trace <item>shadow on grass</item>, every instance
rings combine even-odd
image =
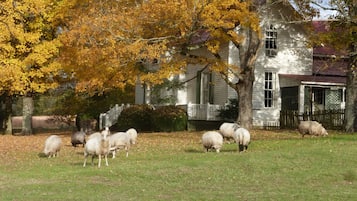
[[[192,149],[186,149],[185,152],[188,153],[206,153],[206,150],[202,148],[203,149],[194,149],[190,148]],[[222,150],[221,148],[220,152],[224,153],[237,152],[237,150],[235,149],[224,149]],[[211,150],[208,152],[212,152],[216,153],[216,151],[215,150]]]
[[[38,157],[41,158],[47,158],[49,156],[45,156],[47,155],[42,152],[40,153],[38,153]]]

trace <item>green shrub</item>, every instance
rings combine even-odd
[[[179,107],[175,106],[162,106],[153,111],[152,117],[152,121],[153,127],[155,131],[165,131],[163,132],[181,131],[186,130],[187,126],[187,114],[185,110]]]
[[[230,98],[229,103],[225,109],[221,109],[219,112],[219,117],[227,121],[235,121],[238,117],[238,99],[231,99]]]
[[[139,131],[151,131],[152,129],[151,122],[151,118],[152,112],[153,110],[151,106],[147,105],[132,105],[132,106],[123,110],[118,119],[118,123],[115,126],[115,128],[123,131],[128,129],[130,128],[134,128]]]

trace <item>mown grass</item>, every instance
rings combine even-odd
[[[202,132],[156,133],[141,134],[138,139],[138,144],[132,147],[127,159],[122,151],[117,159],[109,159],[109,167],[103,165],[100,169],[89,164],[83,169],[83,147],[71,148],[69,141],[69,134],[62,135],[65,144],[59,158],[49,158],[41,157],[42,146],[47,134],[26,137],[0,136],[1,151],[0,156],[0,200],[180,200],[357,200],[357,184],[357,135],[351,135],[333,132],[327,138],[316,138],[306,137],[302,139],[295,131],[266,131],[254,130],[252,134],[252,142],[247,152],[240,154],[236,152],[236,144],[225,144],[221,153],[204,153],[200,140]],[[13,151],[25,147],[23,152]]]

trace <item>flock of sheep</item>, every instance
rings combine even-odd
[[[88,140],[86,142],[86,132],[81,130],[72,134],[71,139],[71,143],[75,148],[78,144],[82,144],[84,148],[84,160],[83,167],[86,167],[87,157],[92,155],[92,164],[95,156],[99,157],[98,166],[100,168],[102,158],[103,156],[108,167],[108,162],[107,157],[111,152],[114,159],[118,149],[124,149],[126,152],[126,157],[128,157],[130,145],[137,143],[136,142],[138,132],[133,128],[129,129],[125,132],[118,132],[111,134],[108,127],[103,130],[104,131],[94,133],[88,136]],[[224,139],[229,140],[233,139],[237,144],[237,148],[239,152],[243,152],[247,150],[250,143],[251,137],[248,130],[239,126],[237,123],[222,123],[218,131],[208,131],[202,134],[202,144],[206,152],[210,150],[214,150],[219,153],[222,148]],[[300,121],[298,128],[299,133],[304,137],[304,135],[327,136],[328,134],[325,128],[317,121]],[[62,142],[61,138],[56,135],[50,135],[45,142],[44,154],[50,158],[57,156],[61,148]]]
[[[208,131],[203,134],[202,139],[202,143],[207,153],[210,150],[216,150],[216,152],[219,152],[223,145],[223,141],[224,139],[229,140],[233,139],[237,143],[239,152],[246,151],[250,142],[250,134],[248,130],[239,126],[237,123],[224,123],[220,125],[219,131]]]
[[[137,131],[133,128],[129,129],[125,132],[118,132],[111,134],[109,129],[107,126],[103,131],[99,132],[95,132],[88,136],[88,140],[86,142],[86,134],[83,130],[73,133],[71,137],[71,143],[75,148],[78,144],[82,144],[84,148],[84,160],[83,167],[86,167],[87,157],[92,155],[92,164],[95,156],[98,156],[98,167],[101,167],[101,162],[103,156],[108,167],[108,162],[107,158],[110,153],[112,153],[112,157],[115,158],[115,155],[118,149],[124,149],[126,152],[126,157],[128,157],[129,151],[131,145],[136,143],[137,137]],[[46,139],[45,143],[44,154],[49,157],[57,157],[61,148],[62,142],[60,137],[56,135],[51,135]]]
[[[238,146],[238,152],[242,152],[247,150],[251,139],[249,131],[246,129],[241,127],[236,123],[224,123],[220,126],[219,131],[208,131],[204,133],[202,137],[202,141],[203,145],[207,152],[210,150],[216,150],[216,152],[219,152],[223,145],[223,140],[225,139],[229,140],[234,139]],[[328,134],[325,128],[319,122],[315,121],[300,121],[298,128],[299,133],[304,137],[305,135],[322,136],[327,136]]]

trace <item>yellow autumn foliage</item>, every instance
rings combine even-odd
[[[63,46],[61,50],[61,60],[67,72],[73,74],[77,82],[77,90],[96,93],[115,87],[123,88],[126,84],[135,84],[138,78],[147,83],[158,84],[170,77],[184,72],[188,64],[193,63],[207,64],[211,62],[212,70],[226,73],[230,69],[237,70],[237,67],[230,66],[217,56],[223,44],[230,42],[237,44],[241,43],[244,37],[235,30],[237,26],[248,28],[256,32],[260,32],[258,15],[251,7],[250,1],[220,0],[161,0],[139,1],[130,0],[118,1],[107,0],[95,1],[79,1],[72,0],[67,9],[67,14],[62,14],[61,19],[66,19],[67,29],[60,37]],[[203,48],[209,51],[212,55],[191,56],[191,49]],[[210,37],[203,37],[207,32]]]
[[[0,65],[0,94],[5,93],[8,95],[24,95],[34,93],[43,93],[50,89],[57,87],[58,85],[55,79],[62,66],[56,61],[61,43],[56,38],[55,32],[57,27],[50,22],[56,21],[54,18],[56,10],[55,7],[61,1],[49,0],[27,0],[25,1],[1,1],[0,6],[2,13],[0,16]]]

